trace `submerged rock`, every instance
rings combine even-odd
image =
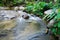
[[[0,20],[1,18],[0,23],[0,40],[11,40],[15,39],[11,37],[13,37],[13,31],[10,29],[13,29],[16,25],[16,20],[14,19],[11,20],[12,17],[16,17],[15,16],[17,12],[9,10],[0,10]]]
[[[46,30],[46,26],[44,22],[38,17],[34,17],[29,14],[28,13],[29,19],[25,19],[22,17],[18,18],[17,23],[18,23],[16,27],[17,28],[12,29],[16,32],[14,32],[15,36],[15,39],[13,40],[50,40],[49,37],[49,35],[45,35]]]
[[[4,25],[3,27],[4,27],[4,30],[6,30],[6,29],[8,30],[8,35],[6,37],[3,37],[3,39],[0,40],[49,40],[49,35],[45,35],[46,28],[47,26],[45,24],[39,17],[36,17],[36,16],[31,16],[30,14],[27,14],[28,13],[22,12],[22,11],[17,11],[18,14],[19,14],[19,17],[17,17],[15,21],[13,20],[13,21],[11,20],[10,21],[6,21],[7,23],[5,23],[3,22],[3,24],[2,25]],[[13,11],[7,11],[3,13],[7,14],[9,16],[9,19],[10,17],[14,17],[16,15],[16,11],[13,12]],[[28,19],[25,19],[22,17],[22,15],[26,15],[27,14],[30,17]],[[16,26],[15,23],[16,23]],[[12,21],[10,22],[10,21]],[[12,23],[14,23],[12,24]],[[13,25],[11,26],[11,25]],[[12,12],[12,13],[11,12]],[[5,24],[5,25],[4,24]],[[9,25],[10,25],[10,26]],[[6,27],[7,26],[7,27]],[[1,30],[2,30],[2,29]]]
[[[0,14],[5,16],[2,16],[6,19],[4,20],[9,20],[14,17],[17,17],[19,15],[16,11],[12,10],[2,10],[1,9]]]

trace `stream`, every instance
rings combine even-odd
[[[7,20],[7,22],[9,22],[9,23],[7,23],[7,26],[4,25],[4,27],[2,26],[4,28],[0,29],[0,40],[50,40],[50,38],[49,38],[49,34],[45,34],[46,28],[47,27],[46,24],[42,21],[42,19],[36,16],[33,15],[33,16],[29,14],[27,14],[26,12],[23,12],[23,11],[15,11],[15,10],[0,10],[0,22],[3,22]],[[22,18],[22,15],[26,15],[27,14],[29,16],[29,19],[26,20],[24,18]],[[14,18],[14,19],[11,19],[11,18]],[[4,24],[2,23],[1,25]],[[12,22],[11,20],[13,20]],[[9,21],[10,21],[10,22]],[[11,25],[10,25],[11,24]]]

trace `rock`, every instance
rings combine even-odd
[[[13,10],[23,10],[26,9],[22,6],[17,7],[19,6],[17,6],[13,8],[15,9]]]
[[[17,5],[15,8],[14,6],[14,10],[18,10],[18,9]]]
[[[3,14],[5,19],[8,19],[9,20],[14,17],[18,17],[19,14],[17,14],[19,13],[13,10],[1,10],[1,12],[0,10],[1,14]]]
[[[52,9],[45,11],[44,14],[52,14],[53,13]]]
[[[25,19],[29,19],[29,17],[26,13],[26,15],[22,15],[23,18]]]
[[[19,7],[20,10],[24,10],[25,8],[22,6]]]
[[[50,27],[54,25],[55,21],[53,18],[48,24],[47,26]]]
[[[8,10],[10,8],[8,7],[0,7],[0,10]]]

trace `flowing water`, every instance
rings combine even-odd
[[[49,35],[47,34],[45,34],[46,29],[46,25],[45,24],[39,17],[33,16],[32,17],[29,13],[28,15],[29,15],[30,18],[27,20],[26,21],[23,17],[22,19],[22,15],[24,15],[28,13],[22,12],[24,11],[20,11],[6,10],[1,10],[0,12],[0,16],[1,14],[2,16],[0,19],[1,22],[6,22],[4,21],[8,22],[9,23],[4,23],[4,26],[0,26],[1,27],[4,27],[2,29],[0,28],[0,40],[49,40]],[[17,17],[14,19],[10,19],[13,17]],[[3,23],[0,24],[3,25]],[[8,21],[6,21],[6,20],[7,20]],[[6,26],[5,27],[5,25],[6,25]]]

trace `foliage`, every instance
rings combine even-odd
[[[45,21],[49,22],[50,20],[54,19],[55,21],[55,22],[51,28],[49,28],[53,34],[58,35],[60,35],[60,8],[56,9],[55,7],[54,9],[51,10],[53,10],[52,14],[47,15],[47,17],[45,14],[46,18],[45,16]],[[57,11],[57,12],[56,13],[56,11]]]
[[[28,13],[39,14],[41,16],[43,16],[43,12],[48,9],[50,8],[48,7],[47,3],[43,2],[37,2],[35,3],[31,3],[27,4],[26,8],[25,9]]]
[[[19,1],[15,0],[0,0],[0,6],[12,6],[17,4],[18,3],[23,3],[24,0],[17,0]]]
[[[54,19],[56,19],[56,23],[53,25],[54,28],[52,29],[52,31],[56,35],[57,34],[60,35],[60,13],[57,13],[57,16],[56,15]],[[55,29],[55,30],[54,29]],[[54,31],[53,30],[54,30]]]
[[[52,28],[49,29],[56,35],[60,35],[60,10],[58,8],[58,12],[54,12],[47,17],[47,21],[48,20],[54,19],[55,21],[55,22]],[[56,11],[56,10],[55,9],[55,11]],[[54,15],[55,15],[55,16],[54,17]]]

